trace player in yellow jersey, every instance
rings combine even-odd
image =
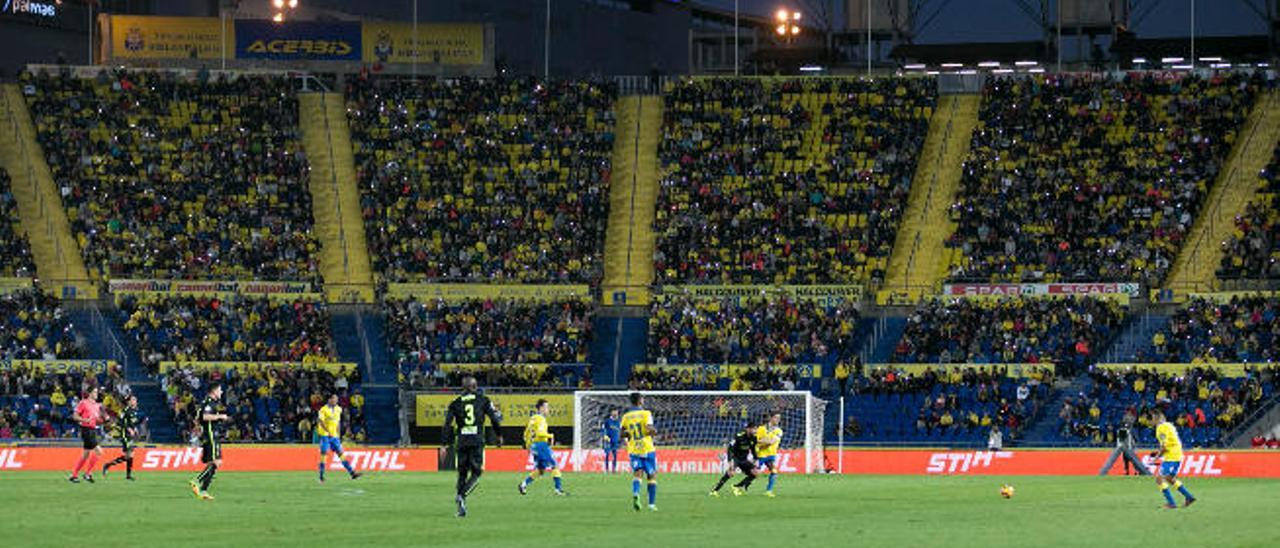
[[[780,427],[781,417],[780,413],[773,413],[766,423],[758,427],[755,434],[757,439],[756,454],[758,467],[768,469],[769,473],[765,495],[771,498],[775,496],[773,491],[775,486],[778,473],[777,468],[777,460],[778,452],[783,436],[783,431]]]
[[[554,440],[554,435],[548,431],[548,423],[546,417],[549,410],[548,399],[539,399],[535,405],[535,412],[531,416],[524,432],[525,447],[529,448],[538,478],[542,476],[550,468],[553,479],[555,494],[562,496],[566,494],[562,487],[562,477],[551,449],[551,445]],[[525,495],[529,485],[533,483],[535,479],[534,471],[530,471],[525,479],[519,484],[518,489],[521,495]]]
[[[348,459],[345,458],[341,443],[341,420],[344,409],[338,405],[338,398],[337,394],[331,394],[328,399],[327,404],[319,409],[316,430],[319,440],[320,456],[318,465],[319,481],[323,483],[328,454],[330,450],[340,459],[343,466],[350,475],[351,479],[358,479],[362,474],[353,469]]]
[[[640,496],[641,477],[644,476],[648,482],[647,491],[650,511],[657,511],[656,500],[657,483],[656,479],[657,467],[655,448],[653,441],[655,431],[652,413],[643,408],[643,394],[634,391],[630,396],[631,408],[624,413],[621,420],[622,437],[626,442],[633,474],[632,489],[634,510],[639,511],[641,507]]]
[[[1162,411],[1155,409],[1149,413],[1151,421],[1155,426],[1155,435],[1159,446],[1157,450],[1151,453],[1151,458],[1159,457],[1161,461],[1160,467],[1156,476],[1156,480],[1166,501],[1165,507],[1171,509],[1177,509],[1176,501],[1170,491],[1171,486],[1177,489],[1184,498],[1184,507],[1188,507],[1197,500],[1176,477],[1183,459],[1183,449],[1175,426],[1167,421]]]

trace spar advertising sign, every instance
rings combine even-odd
[[[943,289],[944,295],[965,297],[980,296],[1059,296],[1082,295],[1126,295],[1130,297],[1139,297],[1140,285],[1135,283],[1007,283],[1005,284],[944,284]]]

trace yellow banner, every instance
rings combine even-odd
[[[993,363],[989,364],[977,363],[951,363],[947,364],[929,363],[879,363],[866,365],[868,372],[880,369],[888,369],[918,375],[930,370],[937,372],[947,372],[969,370],[998,372],[1003,369],[1007,378],[1025,378],[1031,376],[1035,371],[1040,370],[1052,371],[1054,363]]]
[[[7,294],[26,289],[33,288],[33,282],[31,278],[15,277],[0,277],[0,295]]]
[[[421,300],[442,300],[452,303],[475,299],[524,299],[548,302],[564,300],[581,300],[590,298],[589,287],[584,285],[503,285],[450,283],[390,283],[387,288],[386,296],[390,298],[405,299],[412,297]]]
[[[135,16],[125,15],[110,15],[111,39],[110,56],[119,59],[188,59],[194,50],[198,59],[219,59],[224,51],[221,41],[222,31],[219,18]],[[226,25],[227,55],[231,57],[234,53],[234,26],[229,20]]]
[[[169,361],[162,361],[159,365],[160,372],[165,373],[174,368],[189,368],[199,371],[237,369],[237,370],[253,372],[280,368],[285,369],[293,368],[311,370],[322,370],[336,374],[353,372],[358,365],[350,362],[264,362],[242,361],[185,361],[181,362]]]
[[[1188,371],[1196,368],[1207,369],[1213,369],[1222,375],[1229,377],[1244,377],[1247,373],[1246,368],[1259,369],[1269,367],[1274,364],[1260,363],[1100,363],[1095,366],[1101,370],[1114,371],[1126,371],[1131,369],[1141,371],[1151,371],[1164,374],[1184,374]]]
[[[819,301],[834,303],[860,300],[862,296],[862,287],[858,285],[784,285],[780,286],[762,285],[684,285],[682,286],[669,286],[662,289],[662,297],[684,296],[695,299],[758,298],[771,298],[784,297],[796,300]]]
[[[569,395],[507,394],[486,394],[502,414],[504,425],[523,427],[534,410],[537,399],[548,399],[549,409],[547,418],[549,427],[572,427],[574,418],[573,397]],[[456,394],[420,394],[416,396],[415,415],[415,424],[420,427],[442,427],[448,407],[457,396]],[[571,440],[560,440],[565,443]]]
[[[38,371],[54,370],[59,372],[74,368],[87,369],[99,371],[115,367],[116,362],[109,360],[45,360],[18,359],[14,360],[0,360],[0,369],[33,368]]]
[[[363,61],[371,63],[408,64],[415,62],[422,64],[465,65],[482,65],[484,61],[484,27],[480,24],[443,24],[419,23],[417,49],[414,44],[412,24],[407,23],[366,21],[362,26]]]
[[[754,364],[686,364],[674,365],[652,364],[637,364],[632,368],[636,371],[688,371],[692,373],[700,373],[708,377],[730,379],[735,378],[754,370],[765,369],[777,372],[785,372],[796,370],[798,378],[820,378],[822,375],[821,364],[772,364],[768,365]]]

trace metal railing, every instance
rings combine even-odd
[[[54,255],[54,264],[62,269],[60,279],[65,280],[72,279],[61,240],[57,237],[51,212],[52,206],[39,185],[36,167],[36,161],[32,156],[18,119],[18,108],[26,109],[25,105],[12,105],[8,93],[0,92],[0,100],[4,100],[4,109],[7,114],[9,123],[8,129],[13,136],[26,172],[29,191],[37,203],[39,220],[24,218],[23,225],[30,236],[31,224],[43,221],[44,236],[51,244]],[[46,279],[55,278],[55,273],[38,271],[37,274]],[[62,207],[60,200],[56,207]]]

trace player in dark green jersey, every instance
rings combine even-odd
[[[121,442],[122,455],[111,461],[105,463],[102,469],[104,479],[108,474],[109,469],[116,464],[124,463],[126,467],[126,479],[132,481],[134,443],[137,438],[137,429],[139,422],[137,411],[137,396],[130,395],[126,401],[126,406],[117,419],[115,424],[116,432],[116,438]]]
[[[475,487],[483,471],[484,451],[486,440],[484,420],[487,416],[494,431],[500,432],[500,427],[501,415],[485,395],[478,392],[476,379],[470,375],[462,379],[463,393],[451,403],[447,411],[443,427],[443,436],[445,445],[452,445],[456,459],[458,477],[456,487],[457,517],[465,517],[467,512],[465,502],[467,497]],[[499,432],[497,439],[498,446],[502,444],[502,438]]]

